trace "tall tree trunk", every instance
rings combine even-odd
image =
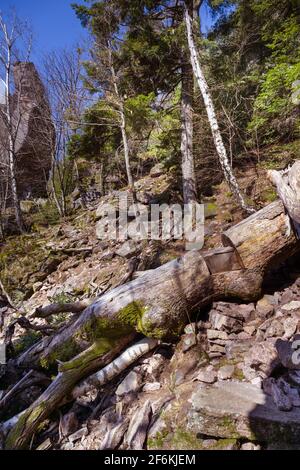
[[[126,127],[126,120],[123,99],[120,95],[119,90],[117,78],[113,62],[111,50],[111,45],[108,41],[108,47],[110,66],[111,76],[116,97],[118,104],[118,110],[120,114],[120,125],[122,137],[125,163],[127,176],[128,184],[134,196],[135,196],[134,185],[134,181],[133,176],[131,171],[129,149],[128,140],[127,136]]]
[[[183,46],[182,55],[182,64],[181,69],[182,77],[181,84],[182,88],[181,93],[181,149],[182,161],[181,165],[182,169],[183,191],[184,204],[195,202],[197,198],[193,151],[193,110],[194,84],[193,71],[187,48]],[[193,0],[188,0],[188,6],[190,15],[194,16]]]
[[[16,222],[19,230],[22,234],[24,228],[22,218],[20,204],[18,195],[17,184],[16,174],[15,167],[15,157],[13,149],[13,143],[11,137],[9,137],[9,167],[11,184],[11,188],[13,204],[15,215]]]
[[[126,129],[126,122],[124,108],[123,104],[120,100],[120,106],[121,128],[122,138],[123,142],[124,154],[128,184],[133,193],[134,193],[134,182],[131,170],[129,152],[129,148]]]
[[[16,222],[19,230],[22,234],[24,228],[23,225],[22,217],[19,199],[17,186],[16,169],[16,158],[14,150],[15,144],[14,146],[15,140],[11,113],[10,90],[10,82],[11,60],[11,54],[10,45],[8,45],[7,57],[6,72],[6,89],[5,93],[6,109],[6,114],[8,134],[8,146],[9,144],[8,152],[9,168],[11,188],[12,198],[15,215]]]
[[[52,194],[55,204],[60,216],[62,217],[64,216],[62,208],[58,197],[56,192],[54,179],[55,177],[55,169],[54,158],[56,157],[52,157],[52,164],[51,173],[49,181],[50,181],[51,190],[50,195]]]
[[[104,162],[102,161],[100,165],[100,173],[99,180],[100,178],[99,185],[99,189],[102,197],[105,193],[104,180]]]
[[[194,42],[193,36],[191,15],[189,5],[190,2],[185,2],[185,20],[187,32],[188,43],[193,71],[203,98],[212,132],[215,145],[219,158],[220,164],[222,168],[224,176],[234,195],[239,204],[246,212],[251,213],[255,211],[247,205],[242,194],[237,181],[231,169],[228,159],[227,154],[220,131],[214,106],[208,85],[201,67],[200,63]]]
[[[182,161],[181,165],[182,169],[183,193],[184,203],[187,204],[196,201],[196,188],[194,164],[193,151],[193,77],[191,64],[187,62],[188,58],[186,53],[183,53],[182,64],[182,81],[181,104],[181,121],[182,125],[181,138],[181,149]]]

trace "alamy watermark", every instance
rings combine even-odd
[[[205,220],[204,211],[204,204],[192,203],[182,206],[179,204],[151,204],[148,206],[137,203],[130,203],[127,192],[118,192],[118,204],[103,204],[98,210],[98,216],[101,218],[97,225],[97,235],[99,239],[124,241],[131,239],[136,241],[147,240],[185,240],[185,244],[186,250],[201,249],[204,244],[204,224]]]

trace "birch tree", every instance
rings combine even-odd
[[[127,178],[129,187],[134,195],[134,182],[130,164],[129,146],[126,128],[126,118],[125,113],[124,100],[121,96],[119,91],[118,80],[115,70],[113,59],[113,50],[111,41],[107,41],[108,63],[110,71],[115,97],[117,109],[119,115],[120,121],[120,127],[122,136],[124,156],[126,169]]]
[[[226,149],[222,137],[219,127],[217,118],[212,98],[199,58],[196,48],[193,36],[193,24],[189,8],[188,2],[184,2],[185,25],[186,24],[187,37],[193,71],[198,85],[203,98],[216,149],[221,167],[226,181],[231,189],[235,197],[242,209],[249,213],[255,212],[254,210],[248,206],[240,189],[237,181],[234,175],[229,162]]]
[[[58,211],[61,217],[65,217],[67,213],[67,207],[66,200],[72,181],[73,165],[68,157],[68,146],[72,136],[76,134],[81,125],[81,117],[87,102],[87,92],[82,83],[82,52],[81,48],[77,46],[68,50],[66,49],[52,52],[45,56],[43,66],[46,85],[53,118],[56,138],[54,140],[51,134],[45,135],[45,139],[48,139],[51,147],[51,157],[52,161],[50,179],[49,178],[50,194],[53,198]]]
[[[181,79],[181,153],[182,159],[181,163],[183,186],[183,196],[185,204],[195,202],[197,198],[196,181],[193,148],[193,110],[194,88],[194,82],[192,65],[190,60],[188,48],[185,44],[182,48],[181,69],[182,78]],[[193,21],[197,16],[202,0],[187,0],[186,7]]]

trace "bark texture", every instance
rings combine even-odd
[[[204,74],[200,63],[193,37],[192,24],[192,20],[187,2],[185,4],[185,20],[192,67],[197,82],[203,98],[211,129],[217,153],[219,157],[219,161],[225,178],[240,206],[248,213],[255,212],[246,203],[229,163],[227,154],[220,131],[216,114],[211,94]]]

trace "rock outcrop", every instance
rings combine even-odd
[[[51,166],[51,152],[53,149],[55,141],[55,131],[52,121],[50,107],[46,95],[46,91],[39,75],[33,63],[16,63],[14,67],[14,78],[15,92],[11,98],[12,114],[12,118],[15,135],[14,144],[15,148],[16,168],[19,198],[24,199],[33,196],[33,197],[44,196],[46,191],[46,186]],[[0,112],[0,185],[5,187],[7,180],[8,137],[7,126],[4,118]],[[4,110],[4,104],[0,105]]]

